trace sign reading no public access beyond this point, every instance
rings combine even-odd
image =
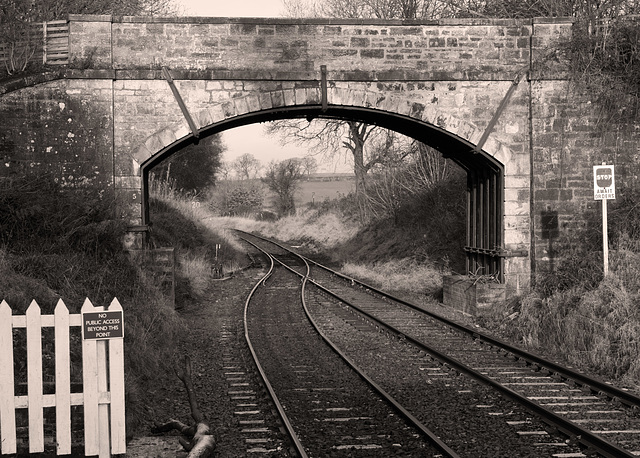
[[[84,340],[93,339],[104,339],[123,338],[123,311],[105,311],[103,312],[94,312],[82,313],[82,331]]]
[[[594,173],[594,200],[604,200],[615,199],[615,190],[614,167],[613,165],[601,165],[593,167]]]

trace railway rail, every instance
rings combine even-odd
[[[304,293],[310,314],[314,318],[319,329],[360,367],[384,390],[393,396],[422,423],[462,456],[587,456],[623,457],[640,455],[640,397],[503,342],[498,339],[439,316],[421,307],[389,295],[302,257],[291,263],[293,252],[278,244],[267,249],[281,254],[281,262],[291,264],[306,286]],[[244,238],[262,246],[275,243],[245,233]],[[457,415],[464,415],[464,420],[450,420]],[[437,406],[437,413],[428,410],[430,405]],[[301,269],[301,259],[310,266]],[[448,406],[441,406],[446,396]]]
[[[305,313],[298,282],[286,269],[274,270],[272,260],[270,269],[253,289],[245,305],[245,336],[257,366],[298,455],[303,457],[310,456],[415,456],[454,457],[458,456],[427,429],[396,404],[377,389],[373,383],[360,376],[332,348],[321,344],[320,337]],[[293,259],[285,254],[280,258],[302,270],[308,270],[307,262]]]

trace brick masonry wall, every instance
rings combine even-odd
[[[529,61],[531,24],[526,21],[502,20],[474,20],[404,23],[397,21],[373,21],[361,22],[333,20],[306,20],[302,23],[294,20],[254,19],[228,21],[224,19],[188,18],[189,23],[184,23],[179,19],[123,18],[113,22],[112,42],[114,67],[125,69],[154,69],[163,65],[176,69],[245,71],[249,73],[268,71],[274,74],[316,72],[322,64],[334,71],[345,71],[351,74],[374,71],[383,75],[412,75],[421,79],[496,79],[497,75],[512,74],[514,67],[527,66]]]
[[[535,228],[535,270],[542,273],[552,269],[563,255],[562,247],[579,244],[585,237],[585,231],[596,240],[601,239],[601,203],[593,199],[593,166],[603,163],[615,164],[617,195],[626,187],[638,187],[640,140],[637,128],[620,129],[602,122],[598,105],[590,101],[589,97],[567,81],[539,81],[532,84],[533,146],[533,203],[532,216]]]
[[[443,303],[470,315],[481,315],[491,309],[493,305],[506,299],[506,289],[504,284],[479,282],[466,276],[457,275],[446,276],[443,280]]]

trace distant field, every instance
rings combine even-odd
[[[299,189],[296,194],[296,206],[299,208],[313,202],[320,203],[326,200],[334,200],[343,196],[355,190],[355,182],[353,177],[343,177],[332,181],[321,181],[317,180],[307,181],[302,181]],[[274,208],[271,203],[273,198],[267,198],[267,208]]]
[[[332,200],[354,191],[355,185],[353,177],[334,181],[303,181],[296,196],[296,205],[303,205],[314,201],[317,203],[327,200]]]

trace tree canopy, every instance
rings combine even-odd
[[[219,133],[200,141],[196,144],[188,145],[152,169],[153,178],[165,182],[174,189],[197,193],[215,184],[215,178],[221,163],[221,157],[226,148],[222,141]]]
[[[295,212],[295,193],[303,176],[303,167],[300,160],[294,158],[284,160],[279,162],[273,161],[268,165],[264,176],[262,179],[267,188],[276,194],[276,207],[278,212],[281,216],[290,215]]]
[[[262,168],[262,165],[258,159],[250,153],[245,153],[232,162],[231,167],[236,173],[237,178],[243,180],[248,180],[257,178],[259,173]]]

